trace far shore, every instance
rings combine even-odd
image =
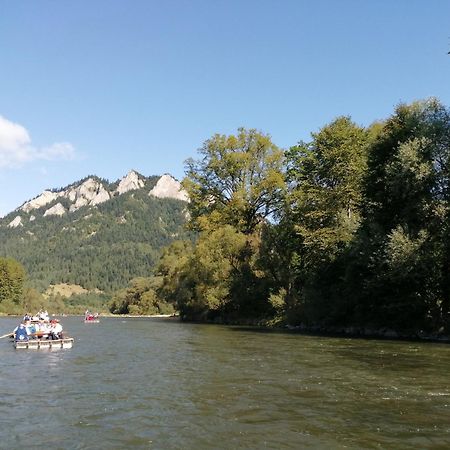
[[[253,323],[237,321],[224,322],[212,321],[201,321],[189,320],[186,322],[214,325],[226,325],[243,327],[256,330],[265,330],[269,332],[285,332],[308,336],[345,338],[354,339],[365,339],[388,340],[418,342],[429,342],[450,344],[450,335],[441,333],[433,334],[434,333],[427,334],[422,331],[416,332],[398,332],[394,330],[385,328],[375,329],[369,329],[354,327],[333,327],[303,326],[277,325],[273,326],[254,322]],[[144,315],[116,314],[106,313],[99,313],[99,319],[106,318],[119,318],[123,319],[146,318],[167,318],[181,320],[179,313],[171,314],[150,314]],[[72,314],[56,313],[49,316],[61,318],[68,317],[84,317],[84,314]],[[0,317],[20,318],[23,315],[0,313]]]
[[[172,318],[177,318],[180,316],[177,314],[164,314],[142,315],[119,314],[105,313],[99,313],[98,318],[102,318],[106,317],[111,318],[169,318],[174,317]],[[84,317],[84,314],[71,314],[57,313],[55,314],[51,314],[50,317]],[[0,317],[23,317],[19,314],[12,314],[0,313]]]
[[[105,314],[99,313],[99,318],[105,317],[109,317],[116,318],[114,317],[123,318],[166,318],[175,317],[179,318],[179,314],[162,314],[144,315],[140,315],[120,314],[105,313]],[[78,315],[73,315],[76,316]]]

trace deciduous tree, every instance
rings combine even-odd
[[[262,221],[274,214],[280,204],[281,194],[284,188],[283,163],[283,152],[272,142],[270,137],[253,129],[249,130],[240,127],[236,135],[224,135],[216,134],[205,142],[199,152],[201,156],[200,160],[187,159],[187,173],[183,183],[189,194],[190,201],[191,225],[199,231],[216,224],[228,224],[247,234],[251,234]]]

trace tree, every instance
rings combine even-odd
[[[291,189],[288,199],[295,228],[305,252],[304,256],[310,264],[329,259],[352,239],[360,221],[360,211],[362,199],[362,186],[367,164],[367,135],[365,130],[355,124],[347,117],[341,117],[312,135],[313,139],[311,143],[303,143],[291,148],[287,155],[289,168],[288,177]]]
[[[181,243],[174,243],[163,255],[157,270],[158,274],[163,276],[163,285],[160,294],[168,300],[175,300],[182,317],[193,319],[204,319],[219,315],[231,300],[230,289],[233,279],[232,275],[233,269],[236,269],[241,252],[246,243],[246,236],[235,230],[230,224],[208,232],[201,233],[195,247],[187,247]]]
[[[186,163],[187,175],[182,184],[188,192],[190,200],[189,208],[191,216],[191,226],[198,230],[204,230],[212,224],[231,225],[246,234],[251,234],[262,221],[275,213],[280,204],[281,194],[284,188],[283,163],[283,152],[274,145],[269,136],[252,129],[239,128],[237,135],[228,136],[216,134],[205,142],[199,151],[202,156],[200,160],[189,159]]]
[[[269,295],[264,272],[258,267],[258,257],[261,244],[258,234],[247,235],[237,230],[232,225],[225,225],[212,230],[200,232],[195,246],[187,246],[180,242],[174,243],[165,251],[155,273],[163,278],[162,288],[157,293],[166,301],[175,302],[182,318],[193,320],[235,321],[241,319],[253,319],[263,317],[271,307],[268,299]]]
[[[180,305],[186,302],[192,295],[189,283],[186,282],[194,248],[192,242],[188,241],[175,241],[164,249],[159,261],[155,268],[155,274],[162,278],[162,283],[158,291],[158,296],[168,303],[175,305],[180,309]]]
[[[0,258],[0,302],[9,301],[19,305],[22,298],[24,281],[25,281],[25,271],[22,265],[14,259],[8,258]]]
[[[340,117],[311,135],[312,139],[310,143],[301,142],[287,151],[287,180],[289,187],[282,216],[275,241],[276,248],[282,246],[281,255],[283,266],[289,268],[289,272],[284,274],[285,313],[290,323],[307,322],[318,322],[336,317],[337,312],[336,290],[330,290],[342,273],[342,266],[339,261],[351,245],[360,224],[363,195],[363,182],[367,165],[367,148],[370,135],[365,129],[356,125],[347,117]]]
[[[170,269],[164,260],[170,259],[170,253],[178,251],[175,247],[163,257],[159,272],[165,277],[161,293],[177,299],[180,311],[185,317],[228,320],[228,318],[259,318],[267,312],[269,294],[265,274],[258,265],[261,243],[261,233],[265,224],[275,219],[285,191],[284,168],[284,153],[272,143],[269,136],[257,131],[240,128],[237,134],[228,136],[216,134],[200,148],[201,160],[187,160],[187,174],[183,184],[189,195],[190,227],[200,233],[193,248]]]
[[[138,277],[131,280],[127,288],[117,291],[114,295],[110,305],[110,311],[117,314],[132,314],[136,315],[149,314],[172,314],[174,310],[173,306],[161,300],[157,295],[157,291],[161,284],[162,280],[158,277]]]
[[[47,302],[44,298],[43,295],[33,288],[26,288],[23,293],[23,297],[22,304],[26,312],[32,312],[41,310],[48,309]]]
[[[355,257],[349,268],[347,280],[352,292],[358,303],[359,319],[399,328],[411,327],[431,330],[449,326],[450,288],[450,258],[448,241],[450,200],[449,184],[450,166],[450,112],[435,99],[399,105],[393,115],[387,121],[370,149],[368,163],[368,174],[365,187],[364,221],[353,253]]]

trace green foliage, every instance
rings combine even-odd
[[[156,272],[163,277],[164,285],[160,292],[169,301],[176,301],[177,307],[183,316],[198,319],[206,316],[212,312],[219,311],[228,302],[232,270],[239,252],[245,243],[245,235],[234,230],[234,228],[228,225],[208,233],[204,232],[200,236],[194,248],[185,243],[175,243],[164,253]],[[179,259],[180,251],[184,255]]]
[[[48,309],[48,302],[44,299],[43,295],[33,288],[25,288],[23,295],[23,299],[21,299],[21,305],[25,312],[33,313],[40,310],[44,310]]]
[[[362,197],[362,184],[367,164],[367,135],[364,129],[354,124],[346,117],[340,117],[313,135],[313,141],[308,144],[303,143],[291,148],[288,154],[289,173],[288,178],[291,188],[288,198],[289,210],[297,234],[304,250],[302,255],[308,265],[313,266],[322,261],[327,261],[339,252],[341,248],[350,242],[359,226]]]
[[[190,319],[229,320],[260,317],[273,310],[269,297],[269,288],[266,275],[260,266],[261,234],[265,223],[275,218],[281,206],[285,189],[283,152],[272,143],[270,137],[254,130],[240,128],[237,135],[226,136],[217,134],[205,142],[200,150],[201,160],[187,160],[187,175],[183,183],[189,194],[190,227],[200,232],[198,239],[192,248],[187,249],[187,255],[175,262],[175,266],[169,269],[167,264],[180,249],[179,243],[163,256],[158,270],[164,281],[160,293],[168,299],[175,299],[182,316]]]
[[[214,230],[200,233],[195,246],[179,242],[174,244],[164,253],[156,272],[163,277],[163,284],[158,292],[166,301],[175,302],[182,317],[197,320],[233,320],[258,317],[265,314],[270,306],[264,275],[258,268],[258,255],[260,243],[255,236],[250,236],[239,231],[230,225],[225,225]]]
[[[0,258],[0,303],[7,302],[18,305],[22,299],[23,289],[25,278],[25,271],[22,265],[17,261],[11,258]]]
[[[150,198],[141,190],[125,194],[95,208],[80,210],[69,216],[44,218],[39,215],[33,223],[26,214],[23,228],[11,229],[0,226],[0,253],[19,260],[31,275],[33,287],[46,287],[52,282],[74,283],[115,293],[108,307],[114,313],[141,314],[169,313],[178,310],[184,319],[235,322],[305,325],[328,329],[355,327],[374,329],[387,327],[412,333],[422,330],[432,333],[450,332],[450,143],[450,111],[433,98],[427,101],[398,106],[392,116],[365,129],[356,125],[347,117],[340,117],[313,134],[310,143],[301,142],[284,153],[272,143],[270,137],[254,130],[239,129],[236,135],[215,135],[204,143],[198,160],[188,160],[186,177],[183,183],[191,199],[190,203]],[[24,269],[16,261],[0,258],[0,312],[47,305],[51,309],[79,310],[86,302],[99,311],[107,305],[107,295],[42,298],[35,290],[23,290]],[[187,214],[189,210],[189,228],[196,231],[195,240],[182,228]]]
[[[190,197],[189,209],[191,216],[190,224],[194,229],[203,230],[212,226],[228,224],[247,234],[252,233],[261,222],[275,213],[279,206],[282,192],[284,188],[283,165],[283,152],[272,143],[270,137],[254,130],[239,128],[237,135],[226,136],[217,134],[205,142],[200,150],[201,160],[188,159],[187,164],[187,175],[183,183]]]
[[[139,277],[131,280],[128,287],[115,293],[109,307],[111,312],[115,314],[129,314],[140,315],[163,314],[174,314],[174,307],[169,303],[160,300],[157,294],[157,290],[160,286],[162,280],[157,277]]]
[[[289,187],[280,223],[270,238],[271,242],[264,251],[265,264],[276,277],[275,294],[282,292],[285,299],[285,320],[292,324],[304,323],[313,324],[339,318],[346,310],[339,305],[337,289],[330,291],[326,289],[342,276],[340,262],[344,254],[350,248],[359,228],[363,198],[363,184],[367,166],[367,154],[369,142],[376,133],[375,127],[369,132],[353,123],[348,117],[340,117],[312,135],[312,141],[291,147],[287,153],[287,179]]]
[[[165,254],[160,267],[164,282],[158,292],[173,300],[187,318],[228,318],[272,317],[274,322],[331,327],[335,326],[388,327],[400,330],[449,330],[450,296],[450,206],[450,113],[438,101],[433,100],[398,106],[393,116],[366,129],[355,125],[348,117],[340,117],[311,136],[313,141],[292,147],[286,154],[287,187],[279,183],[266,199],[268,210],[276,211],[276,215],[256,214],[249,199],[256,198],[243,180],[249,161],[257,165],[255,154],[244,158],[235,137],[216,136],[206,142],[201,151],[203,158],[200,162],[189,161],[185,184],[191,195],[191,226],[200,231],[197,243],[182,250],[180,244]],[[276,218],[277,222],[263,221],[264,217]],[[276,173],[284,174],[283,166]]]
[[[89,290],[99,289],[109,293],[126,286],[132,277],[147,276],[158,259],[162,248],[171,243],[174,239],[188,236],[184,228],[187,203],[171,199],[160,199],[148,196],[148,189],[125,193],[95,207],[85,207],[61,217],[41,217],[44,210],[52,205],[28,213],[20,212],[24,226],[13,229],[6,226],[18,212],[3,219],[0,229],[0,253],[15,258],[26,268],[31,286],[43,292],[50,284],[67,283],[80,285]],[[36,220],[29,220],[33,214]]]
[[[67,298],[57,294],[50,296],[47,301],[48,306],[45,309],[59,313],[70,314],[83,314],[87,309],[90,311],[101,313],[109,312],[109,308],[110,296],[102,293],[90,292],[89,293],[77,294],[73,294]]]
[[[387,120],[383,129],[371,147],[369,156],[368,175],[366,183],[365,219],[358,238],[354,244],[354,255],[363,255],[353,259],[349,267],[347,283],[356,299],[359,312],[357,320],[384,324],[396,328],[449,329],[449,263],[448,241],[449,219],[450,112],[434,99],[399,106],[392,117]]]
[[[262,228],[261,242],[259,253],[258,265],[264,273],[270,294],[269,300],[278,316],[283,312],[285,323],[297,323],[301,321],[300,316],[302,309],[302,295],[304,279],[301,275],[305,270],[303,266],[304,260],[301,256],[302,251],[291,214],[285,211],[279,224],[267,224]],[[285,301],[283,307],[278,306],[271,300],[275,298],[281,298]]]

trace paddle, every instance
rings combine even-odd
[[[12,336],[14,333],[12,332],[1,336],[0,335],[0,339],[4,339],[3,338]]]

